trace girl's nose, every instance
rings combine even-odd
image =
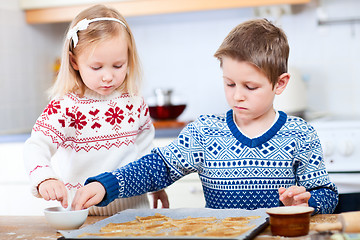
[[[104,82],[107,82],[112,81],[113,77],[114,76],[110,73],[112,72],[105,72],[102,78],[103,83]]]

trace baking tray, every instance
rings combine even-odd
[[[98,233],[102,227],[106,226],[109,223],[120,223],[134,220],[137,215],[143,217],[153,215],[157,213],[176,219],[180,219],[188,217],[215,217],[219,219],[228,217],[249,216],[260,216],[260,218],[254,219],[249,222],[256,226],[241,235],[240,235],[235,238],[220,238],[223,239],[252,239],[265,228],[268,226],[268,215],[264,208],[254,210],[234,209],[219,209],[197,208],[179,208],[177,209],[131,209],[125,210],[105,219],[77,230],[67,231],[58,231],[64,236],[58,239],[60,240],[99,239],[137,239],[135,240],[144,239],[217,239],[214,237],[206,237],[208,238],[193,236],[179,236],[135,237],[110,237],[90,236],[83,238],[79,238],[78,236],[83,233]]]

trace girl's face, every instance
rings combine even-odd
[[[101,95],[107,96],[112,93],[121,86],[125,79],[127,73],[128,61],[128,46],[126,40],[119,36],[98,43],[83,51],[76,56],[70,54],[70,60],[74,69],[79,71],[82,80],[86,87]]]
[[[267,77],[257,68],[249,63],[235,60],[229,57],[224,57],[222,60],[222,65],[224,84],[225,93],[228,104],[233,110],[236,122],[240,127],[242,123],[246,124],[250,121],[259,120],[268,120],[274,117],[273,101],[276,94],[280,94],[285,88],[289,75],[287,74],[284,80],[281,76],[278,82],[274,88]]]

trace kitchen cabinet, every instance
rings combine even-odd
[[[197,173],[191,173],[193,174],[187,175],[174,183],[168,187],[166,189],[170,204],[170,208],[201,208],[205,207],[205,200],[204,196],[201,182]]]
[[[63,0],[50,1],[42,0],[21,0],[20,3],[21,8],[25,11],[26,21],[31,24],[42,23],[69,22],[82,10],[94,4],[101,3],[119,10],[125,17],[133,16],[148,15],[174,13],[210,10],[262,6],[266,5],[289,4],[302,4],[310,2],[310,0],[226,0],[144,0],[119,0],[115,1],[87,0],[78,0],[74,1],[68,0],[63,1]]]

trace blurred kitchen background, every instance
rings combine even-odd
[[[144,72],[143,96],[151,102],[155,89],[171,89],[173,95],[187,106],[176,122],[186,122],[191,121],[201,114],[226,112],[228,108],[223,92],[222,75],[218,62],[213,55],[229,31],[239,23],[254,18],[267,18],[273,21],[284,30],[288,37],[290,48],[289,64],[293,87],[289,87],[287,96],[277,101],[277,109],[303,116],[306,120],[311,121],[320,129],[319,134],[322,139],[330,170],[342,178],[351,176],[353,187],[349,190],[344,190],[344,194],[360,192],[360,46],[360,0],[309,0],[302,4],[289,4],[297,1],[244,1],[245,7],[222,9],[190,11],[197,0],[189,1],[189,11],[135,16],[125,16],[135,37]],[[60,55],[63,41],[69,22],[53,22],[51,18],[41,23],[27,23],[25,11],[33,8],[75,6],[91,3],[105,3],[105,1],[87,0],[57,1],[26,0],[20,1],[0,0],[0,55],[0,159],[2,166],[0,176],[1,191],[11,191],[16,186],[22,186],[28,177],[22,171],[21,147],[36,120],[48,102],[46,91],[52,84],[56,70],[56,62]],[[9,207],[14,199],[10,196],[5,204],[0,204],[0,215],[24,213],[24,211]],[[340,144],[341,148],[336,151],[334,139],[346,139]],[[201,189],[191,187],[190,191],[201,196]],[[351,162],[346,168],[339,170],[338,166],[344,167],[343,161]],[[284,2],[280,5],[270,5],[274,2]],[[26,213],[38,214],[38,209]],[[334,129],[339,130],[337,135],[332,135]],[[267,5],[252,6],[260,2]],[[166,136],[167,140],[176,136]],[[157,144],[167,144],[166,140]],[[21,200],[24,196],[18,196],[14,193]],[[322,124],[324,118],[327,124]],[[26,201],[36,201],[30,198]]]

